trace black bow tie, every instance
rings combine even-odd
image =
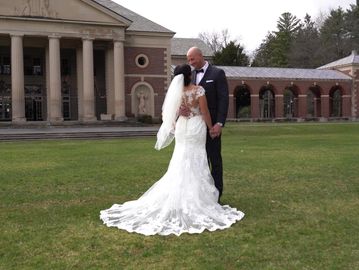
[[[197,74],[200,73],[204,73],[204,70],[202,69],[198,70],[195,70],[196,75]]]

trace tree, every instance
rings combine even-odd
[[[249,64],[249,59],[247,55],[243,52],[243,47],[241,47],[239,43],[237,45],[235,41],[230,41],[221,51],[217,51],[214,55],[213,59],[213,63],[216,65],[235,66],[248,66]]]
[[[256,67],[267,67],[271,66],[271,60],[272,44],[275,38],[275,36],[271,33],[269,31],[267,35],[260,45],[258,49],[255,50],[254,55],[253,62],[252,60],[251,66]]]
[[[347,34],[348,41],[350,49],[351,50],[358,49],[359,47],[359,6],[358,4],[356,5],[352,5],[349,7],[351,8],[346,11],[344,19],[345,21],[345,31]],[[357,0],[358,3],[359,0]]]
[[[266,38],[255,52],[255,56],[253,61],[252,66],[263,66],[284,67],[288,67],[288,57],[293,39],[295,38],[301,26],[300,20],[295,16],[287,12],[282,14],[277,23],[277,31],[268,34]]]
[[[321,54],[322,62],[326,63],[342,58],[346,56],[350,50],[347,42],[348,38],[348,33],[345,26],[344,13],[343,9],[340,7],[335,10],[331,10],[329,16],[327,17],[319,31],[320,31],[320,38],[322,46]]]
[[[315,68],[320,65],[319,54],[320,49],[321,49],[319,37],[319,32],[311,18],[312,17],[307,13],[304,19],[304,23],[298,31],[297,36],[293,40],[290,49],[288,57],[288,67],[307,68]]]
[[[273,43],[272,57],[272,62],[273,66],[284,67],[288,67],[288,58],[292,42],[295,38],[301,26],[300,20],[295,16],[290,13],[286,12],[281,15],[277,24],[278,31],[275,32],[276,37]]]
[[[229,34],[228,29],[225,29],[221,31],[221,33],[214,32],[210,33],[206,32],[199,33],[198,37],[208,45],[212,50],[215,53],[222,50],[228,43],[230,39],[230,35]]]
[[[228,30],[224,29],[219,33],[214,32],[212,33],[208,33],[204,32],[199,34],[199,38],[203,41],[213,50],[214,54],[213,59],[213,63],[216,65],[241,66],[249,66],[249,58],[244,52],[244,48],[235,40],[230,40],[230,36]]]

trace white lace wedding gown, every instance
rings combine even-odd
[[[209,169],[205,147],[206,139],[206,125],[200,114],[198,100],[199,96],[204,95],[204,90],[201,86],[184,93],[183,98],[185,103],[191,105],[191,114],[188,118],[180,116],[176,123],[175,132],[175,148],[167,171],[160,180],[155,183],[151,188],[138,199],[120,204],[114,204],[111,208],[101,211],[100,217],[107,226],[147,235],[159,234],[164,235],[174,234],[178,236],[183,233],[201,233],[206,229],[210,231],[227,228],[237,221],[243,218],[244,213],[227,205],[223,206],[217,203],[218,193]]]

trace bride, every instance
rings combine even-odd
[[[174,71],[175,76],[168,90],[162,109],[162,118],[163,122],[158,132],[155,148],[159,150],[169,145],[175,137],[175,148],[166,173],[146,192],[139,199],[121,204],[114,204],[111,208],[100,211],[100,219],[109,227],[116,227],[120,229],[145,235],[165,235],[174,234],[178,236],[184,233],[201,233],[206,229],[210,231],[227,228],[237,221],[243,218],[244,213],[227,205],[222,206],[218,202],[218,191],[215,186],[209,168],[205,146],[207,128],[211,131],[212,125],[207,105],[204,88],[191,83],[191,67],[185,64],[176,67]],[[190,109],[190,117],[180,116],[177,120],[177,112],[182,103]]]

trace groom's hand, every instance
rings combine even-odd
[[[213,131],[213,133],[217,136],[215,137],[219,137],[219,135],[221,135],[222,130],[222,126],[218,125],[220,124],[216,124],[212,127]]]
[[[212,138],[219,137],[221,133],[222,129],[222,128],[219,124],[215,124],[212,128],[210,132]]]

